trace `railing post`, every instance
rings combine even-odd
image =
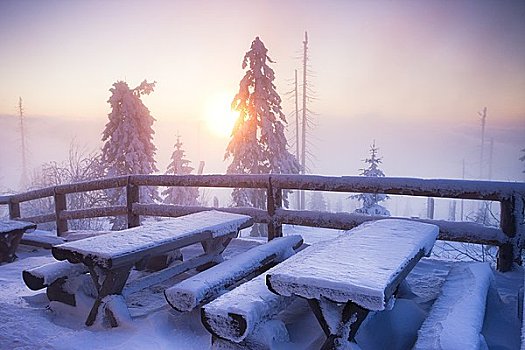
[[[9,215],[10,219],[15,219],[20,218],[21,214],[20,209],[20,204],[17,202],[15,202],[11,199],[10,198],[8,206],[9,210]]]
[[[500,227],[502,231],[508,238],[508,242],[501,246],[500,246],[498,254],[497,265],[498,270],[502,272],[510,271],[514,262],[520,264],[521,264],[521,238],[519,234],[519,225],[522,225],[523,217],[523,201],[522,197],[512,196],[509,198],[501,201]]]
[[[61,219],[61,212],[67,209],[66,195],[61,193],[57,193],[55,188],[54,193],[55,212],[56,218],[56,227],[58,236],[63,236],[64,233],[68,231],[68,224],[67,220]]]
[[[138,186],[131,183],[131,177],[129,177],[128,182],[126,187],[127,199],[127,223],[129,228],[140,226],[140,219],[139,215],[134,214],[132,209],[134,203],[138,203],[140,200],[139,195],[140,191]]]
[[[278,188],[273,188],[270,176],[267,189],[267,210],[270,217],[270,221],[268,223],[268,241],[269,241],[277,237],[282,237],[282,225],[276,222],[275,218],[275,214],[276,210],[282,207],[282,189]]]

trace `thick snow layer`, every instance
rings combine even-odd
[[[302,242],[302,236],[288,236],[275,239],[265,244],[258,246],[238,255],[233,259],[228,260],[185,280],[173,287],[166,290],[165,295],[170,304],[180,311],[190,311],[208,298],[218,295],[226,287],[230,286],[241,279],[254,272],[263,265],[264,261],[275,254],[274,262],[278,262],[283,260],[294,254],[293,247]]]
[[[145,250],[203,232],[209,232],[212,238],[220,237],[233,232],[237,232],[240,227],[251,221],[251,216],[214,211],[206,211],[163,221],[146,223],[142,226],[122,231],[117,231],[104,235],[92,237],[60,245],[58,249],[65,249],[69,251],[92,255],[102,260],[107,259],[114,259],[132,252]]]
[[[324,242],[311,246],[282,263],[269,273],[269,281],[276,292],[282,295],[289,296],[294,294],[309,299],[323,297],[336,302],[346,302],[350,300],[370,310],[384,310],[387,304],[385,290],[394,279],[413,258],[422,250],[429,254],[438,235],[438,227],[434,225],[400,220],[391,220],[387,219],[363,225],[351,231],[351,235],[344,234],[333,240]]]
[[[34,229],[36,226],[34,223],[19,221],[0,219],[0,233],[8,233],[17,230],[22,230],[30,228]]]
[[[471,349],[480,349],[485,342],[481,333],[484,320],[488,291],[492,280],[492,271],[488,263],[465,263],[454,267],[449,274],[438,298],[433,305],[429,314],[418,333],[418,338],[414,349],[434,349],[438,350]]]
[[[28,271],[24,271],[24,274],[27,273],[42,281],[41,287],[47,286],[60,278],[70,276],[77,276],[87,272],[87,268],[83,265],[79,264],[72,264],[66,261],[57,261],[32,269]]]
[[[270,292],[265,285],[266,273],[265,273],[221,296],[203,307],[206,319],[209,325],[219,337],[236,342],[240,342],[246,338],[255,328],[261,322],[267,320],[281,311],[294,300],[293,298],[280,296]],[[239,335],[236,328],[237,324],[231,316],[232,314],[239,315],[246,321],[246,331]]]
[[[131,325],[116,328],[86,327],[84,323],[94,299],[81,293],[77,297],[77,307],[56,303],[49,304],[44,291],[32,291],[26,287],[21,277],[22,271],[54,261],[49,251],[22,246],[16,251],[19,258],[14,262],[0,266],[0,349],[32,350],[37,349],[61,350],[80,349],[129,350],[158,349],[205,350],[211,348],[211,336],[202,325],[199,310],[181,314],[168,307],[162,293],[153,289],[145,290],[137,294],[137,299],[126,300],[133,317]],[[447,276],[449,269],[455,262],[423,258],[406,278],[415,296],[404,296],[396,301],[393,310],[371,313],[357,332],[356,341],[363,350],[404,350],[412,348],[421,325]],[[514,271],[503,273],[494,272],[497,299],[489,296],[483,332],[490,349],[509,350],[519,349],[521,323],[517,315],[517,301],[518,291],[523,285],[524,270],[520,266]],[[291,340],[277,345],[271,349],[302,350],[317,350],[322,346],[325,336],[307,303],[301,298],[296,298],[294,302],[276,317],[284,321]],[[302,233],[305,241],[310,242],[333,235],[331,230],[307,228],[302,232],[300,226],[294,226],[293,234]],[[235,239],[227,248],[223,255],[228,258],[254,246],[253,242],[245,239]],[[199,245],[182,249],[195,249],[195,255],[203,251]],[[285,235],[291,226],[285,226]],[[155,302],[160,301],[159,308]]]

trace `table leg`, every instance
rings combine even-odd
[[[353,342],[358,329],[368,314],[368,310],[352,302],[342,303],[337,303],[323,298],[322,300],[312,299],[308,299],[309,304],[320,325],[327,337],[327,338],[321,349],[336,349],[339,341],[346,339]]]
[[[85,323],[88,326],[93,325],[96,319],[104,298],[109,295],[120,295],[130,273],[132,266],[126,266],[108,270],[100,269],[93,267],[89,267],[90,273],[97,290],[98,295],[88,316]],[[112,324],[113,328],[118,325]]]
[[[238,234],[235,232],[221,237],[206,240],[201,242],[201,244],[204,250],[205,254],[210,255],[214,255],[217,257],[213,261],[198,267],[196,271],[202,271],[211,267],[223,261],[222,254],[228,245],[234,237]]]

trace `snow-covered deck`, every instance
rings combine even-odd
[[[19,259],[11,264],[0,265],[0,349],[32,349],[36,348],[59,349],[83,348],[98,349],[208,349],[211,345],[211,336],[201,324],[199,310],[181,314],[167,305],[160,288],[156,287],[142,292],[134,299],[129,301],[133,322],[117,329],[89,328],[83,324],[92,299],[86,296],[79,299],[77,308],[57,303],[49,304],[44,292],[28,290],[21,278],[22,270],[54,261],[49,251],[22,246],[19,250]],[[416,339],[418,330],[427,316],[433,302],[437,297],[451,267],[455,263],[423,258],[406,278],[413,293],[401,293],[392,310],[383,311],[370,315],[360,328],[355,340],[364,349],[404,349],[412,347]],[[516,349],[520,347],[520,323],[517,304],[519,288],[523,286],[523,269],[505,273],[494,272],[495,280],[494,289],[489,290],[487,308],[482,332],[490,348]],[[291,341],[276,348],[297,349],[318,349],[324,340],[324,333],[305,302],[299,300],[278,317],[286,323]],[[307,243],[333,237],[341,232],[298,227],[286,227],[285,234],[302,234]],[[257,241],[236,238],[229,246],[224,255],[229,258],[256,245]],[[189,275],[186,274],[168,282],[174,283]],[[188,251],[199,247],[189,247]]]

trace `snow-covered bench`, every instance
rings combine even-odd
[[[207,211],[158,222],[147,223],[139,227],[88,238],[59,245],[52,248],[52,254],[58,261],[66,260],[73,264],[82,264],[87,268],[97,291],[97,297],[85,323],[89,326],[94,323],[101,308],[105,309],[104,314],[112,326],[118,326],[120,319],[130,318],[122,296],[161,282],[190,269],[223,261],[222,253],[233,237],[242,229],[251,226],[253,222],[250,216],[214,211]],[[126,284],[131,270],[134,266],[150,258],[174,251],[196,243],[202,243],[204,254],[183,262],[179,263]]]
[[[277,238],[267,243],[258,246],[236,256],[231,259],[226,261],[183,281],[172,287],[165,290],[164,294],[169,304],[178,311],[185,312],[190,311],[216,298],[225,292],[227,288],[233,286],[243,279],[248,279],[260,274],[292,255],[300,248],[303,242],[302,237],[298,235]]]
[[[386,219],[364,224],[332,240],[312,245],[269,271],[266,277],[266,284],[271,291],[282,296],[299,296],[308,300],[311,308],[327,337],[322,349],[332,349],[353,340],[359,327],[370,311],[380,311],[389,308],[394,301],[394,295],[399,285],[422,257],[429,254],[438,235],[438,227],[434,225],[396,219]]]
[[[22,273],[23,279],[26,285],[32,290],[38,290],[47,288],[46,292],[49,300],[52,301],[59,301],[75,307],[76,303],[75,294],[68,292],[64,286],[66,280],[88,272],[87,266],[80,264],[72,264],[66,261],[57,261],[45,265],[30,269],[24,270]]]
[[[214,347],[222,348],[219,344],[227,344],[226,348],[260,348],[260,346],[255,347],[253,343],[261,343],[256,339],[251,339],[258,329],[264,329],[267,324],[271,324],[272,318],[282,311],[293,302],[294,298],[277,295],[268,290],[265,283],[267,273],[271,272],[275,267],[243,284],[203,306],[201,310],[201,320],[206,329],[212,334]],[[261,340],[270,343],[272,339],[267,339],[276,336],[283,337],[279,333],[279,329],[285,329],[283,325],[281,328],[278,321],[269,327],[278,330],[271,332],[261,332],[266,339]]]
[[[36,228],[36,224],[29,222],[18,221],[10,220],[0,220],[0,263],[7,262],[12,262],[16,257],[15,253],[17,248],[24,233],[28,230],[33,230]]]
[[[492,280],[492,271],[488,263],[460,263],[452,268],[442,288],[439,296],[432,306],[428,316],[420,328],[414,349],[440,349],[444,350],[465,349],[475,349],[486,348],[485,340],[481,333],[484,319],[488,291]]]

